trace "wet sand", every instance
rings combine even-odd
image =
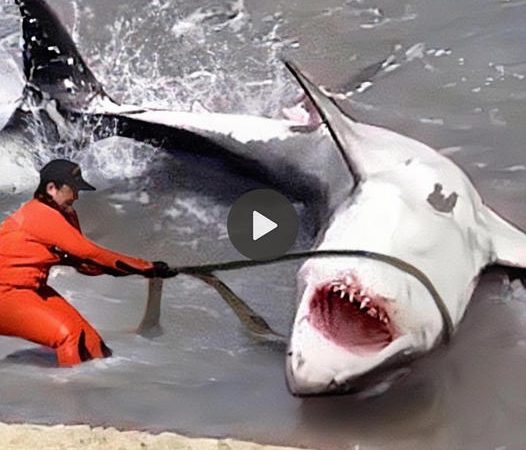
[[[65,449],[82,449],[127,450],[142,449],[161,450],[176,449],[199,450],[235,450],[239,449],[258,450],[282,450],[293,449],[290,447],[265,446],[250,442],[227,439],[192,438],[168,432],[153,434],[137,431],[120,431],[114,428],[92,428],[87,425],[75,425],[71,426],[59,425],[51,426],[24,424],[8,424],[0,423],[0,448],[7,450],[46,449],[60,450]]]

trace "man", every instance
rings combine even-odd
[[[112,251],[97,245],[83,236],[73,204],[78,197],[78,190],[96,190],[82,178],[80,167],[75,163],[62,159],[56,159],[44,166],[40,172],[40,182],[33,199],[23,205],[0,225],[0,334],[23,338],[55,349],[59,366],[71,366],[91,359],[111,356],[111,352],[95,329],[81,316],[79,312],[47,284],[48,272],[53,265],[64,264],[73,266],[81,273],[91,275],[110,274],[116,276],[138,274],[148,277],[165,277],[171,275],[168,266],[162,262],[151,262]]]

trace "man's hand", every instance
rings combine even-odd
[[[162,261],[157,261],[151,262],[152,266],[146,270],[142,269],[138,269],[131,266],[119,260],[116,263],[116,267],[120,270],[129,275],[134,274],[141,275],[147,278],[168,278],[177,275],[177,270],[170,268],[168,264]]]
[[[167,278],[175,276],[177,272],[169,266],[166,262],[162,261],[154,261],[152,268],[145,272],[145,276],[148,278]]]

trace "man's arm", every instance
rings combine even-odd
[[[96,276],[101,275],[107,273],[106,270],[110,270],[94,263],[83,260],[71,255],[65,253],[57,247],[52,249],[60,258],[60,265],[63,265],[73,267],[80,273],[84,275],[91,276]]]
[[[57,211],[46,205],[36,202],[31,211],[21,217],[23,228],[38,241],[51,247],[58,247],[62,252],[89,264],[95,264],[115,272],[117,274],[146,273],[153,268],[153,264],[148,261],[113,251],[98,245],[87,239]],[[133,270],[125,270],[128,266]]]

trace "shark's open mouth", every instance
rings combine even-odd
[[[352,275],[319,286],[311,299],[309,311],[309,322],[328,339],[340,346],[354,353],[361,353],[376,352],[384,348],[396,338],[397,332],[386,308],[387,304],[386,299],[367,290]]]

